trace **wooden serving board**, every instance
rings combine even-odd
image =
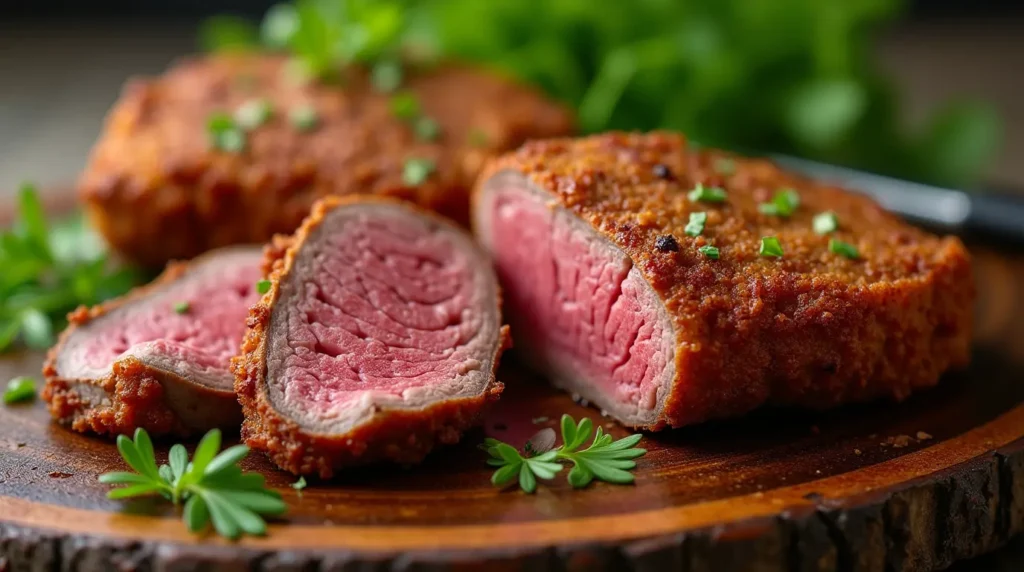
[[[596,485],[574,492],[561,476],[532,495],[492,488],[479,444],[486,434],[518,445],[542,427],[555,427],[561,413],[599,418],[598,412],[578,405],[514,365],[514,352],[501,376],[508,389],[484,429],[467,434],[462,444],[437,452],[417,468],[377,467],[352,471],[331,482],[313,482],[300,494],[287,486],[295,480],[255,454],[244,462],[247,469],[263,472],[285,497],[290,513],[271,526],[268,536],[231,543],[213,536],[190,536],[173,507],[147,500],[124,503],[107,500],[96,475],[124,465],[108,440],[73,433],[52,424],[41,402],[0,408],[0,570],[423,570],[478,567],[488,570],[810,570],[933,570],[992,549],[1024,530],[1024,257],[975,251],[980,295],[973,366],[903,404],[879,403],[824,413],[765,411],[740,419],[646,436],[641,445],[650,452],[639,460],[636,486]],[[0,360],[0,381],[20,373],[39,376],[40,355],[22,355]],[[619,438],[626,432],[606,420],[598,421]]]

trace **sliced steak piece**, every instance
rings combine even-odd
[[[644,135],[613,133],[576,140],[563,139],[532,143],[488,166],[474,195],[474,224],[478,237],[495,261],[505,291],[512,330],[531,361],[560,386],[589,400],[626,425],[654,430],[740,414],[767,403],[823,408],[885,396],[903,400],[915,389],[932,386],[948,368],[965,365],[969,358],[973,281],[968,253],[957,238],[937,238],[903,223],[867,198],[784,173],[768,161],[728,156],[718,151],[689,149],[683,137],[662,133]],[[761,212],[777,193],[789,189],[799,197],[799,205],[788,217]],[[826,234],[815,233],[815,216],[825,211],[835,212],[839,228]],[[725,190],[721,203],[688,196],[698,184]],[[780,259],[759,254],[762,237],[776,237],[785,253]],[[856,258],[843,257],[829,240],[845,241],[860,251]],[[707,213],[698,237],[698,223],[687,228],[691,213]],[[700,251],[710,244],[718,248],[718,259]]]
[[[330,82],[296,81],[288,56],[238,53],[186,58],[159,77],[131,81],[111,111],[80,180],[78,191],[93,224],[117,250],[141,263],[160,266],[169,259],[191,257],[211,248],[236,243],[268,241],[275,233],[293,233],[318,197],[359,193],[402,197],[463,222],[468,222],[469,190],[486,159],[516,147],[528,138],[563,136],[573,133],[572,115],[565,107],[544,98],[540,92],[479,68],[449,63],[422,69],[409,68],[399,94],[393,96],[374,89],[369,73],[360,69],[347,70],[343,87]],[[244,148],[212,144],[209,123],[216,114],[240,114],[256,125],[244,133]],[[423,176],[409,176],[404,168],[409,160],[418,160]]]
[[[238,427],[242,415],[233,390],[230,360],[241,346],[248,307],[259,298],[254,286],[261,276],[261,249],[255,246],[227,248],[213,251],[189,263],[172,263],[156,281],[93,308],[81,307],[69,316],[69,325],[49,354],[43,371],[47,381],[43,393],[54,419],[78,431],[105,434],[128,434],[140,427],[153,434],[190,435],[216,427]]]
[[[508,339],[507,329],[501,325],[498,283],[488,260],[464,231],[413,206],[385,199],[328,198],[320,202],[293,237],[276,239],[266,261],[272,288],[251,311],[242,353],[234,362],[236,388],[245,413],[242,434],[249,446],[265,451],[281,468],[299,474],[317,473],[326,479],[341,467],[387,459],[406,464],[420,461],[437,443],[456,443],[464,430],[477,422],[483,406],[497,398],[504,386],[495,380],[495,368]]]

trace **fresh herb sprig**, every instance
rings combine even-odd
[[[634,475],[628,472],[636,467],[635,459],[645,454],[645,449],[634,447],[642,439],[640,434],[631,435],[616,441],[599,426],[595,433],[592,421],[588,417],[577,422],[567,414],[561,417],[562,446],[546,451],[531,451],[524,454],[508,444],[492,438],[485,439],[483,447],[490,457],[486,463],[497,468],[492,477],[492,483],[496,486],[503,487],[518,479],[518,485],[524,492],[531,493],[536,491],[537,479],[550,480],[563,469],[562,460],[573,464],[568,476],[568,481],[574,488],[583,488],[595,479],[618,484],[628,484],[634,482]],[[588,448],[581,448],[593,434],[593,440]]]
[[[117,438],[117,447],[123,458],[135,472],[109,472],[98,477],[101,483],[127,485],[108,492],[108,498],[115,499],[160,495],[177,505],[184,503],[183,519],[190,531],[196,533],[203,531],[211,521],[217,533],[234,540],[242,534],[263,535],[267,531],[263,515],[278,515],[285,512],[286,506],[279,493],[265,487],[263,476],[257,473],[244,473],[237,463],[247,456],[249,448],[238,444],[219,453],[221,441],[220,431],[215,429],[207,433],[199,443],[190,462],[185,447],[178,443],[170,449],[168,463],[158,466],[151,440],[146,431],[140,428],[135,431],[134,440],[122,435]]]
[[[0,233],[0,353],[20,342],[33,349],[46,349],[54,343],[54,333],[63,328],[67,313],[80,305],[90,305],[121,294],[142,281],[143,275],[131,267],[115,263],[108,258],[105,245],[85,224],[79,215],[54,224],[48,223],[35,186],[26,183],[21,186],[18,197],[18,213],[13,227]]]

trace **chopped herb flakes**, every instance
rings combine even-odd
[[[694,212],[689,215],[689,220],[684,230],[687,235],[694,237],[700,236],[704,229],[707,219],[707,212]]]
[[[298,480],[290,485],[292,488],[298,491],[300,491],[306,488],[307,484],[304,476],[300,476]]]
[[[784,253],[782,248],[777,238],[775,237],[763,237],[761,240],[759,255],[767,257],[782,257]]]
[[[31,400],[35,398],[35,381],[28,377],[20,376],[10,380],[3,394],[3,400],[5,404],[12,404]]]
[[[411,121],[420,115],[420,104],[418,98],[412,92],[403,92],[395,94],[391,97],[390,104],[391,111],[394,116],[402,120]]]
[[[474,128],[468,133],[467,140],[468,144],[473,147],[486,147],[489,143],[489,137],[486,132],[478,128]]]
[[[403,182],[409,186],[416,186],[425,182],[434,171],[436,167],[432,160],[423,158],[411,158],[406,160],[403,171]]]
[[[403,79],[403,71],[399,62],[392,60],[385,60],[377,63],[373,68],[371,80],[375,90],[382,93],[392,93],[400,87]]]
[[[856,247],[848,243],[834,239],[829,239],[828,248],[830,252],[843,256],[850,259],[855,259],[859,258],[859,252]]]
[[[431,141],[436,140],[440,132],[440,128],[438,124],[432,117],[422,116],[415,120],[414,129],[417,138],[424,141]]]
[[[257,282],[256,285],[256,289],[259,294],[263,294],[267,293],[270,289],[271,285],[271,281],[263,279]]]
[[[246,139],[244,131],[237,125],[235,121],[230,115],[218,112],[210,116],[207,122],[207,131],[211,146],[218,150],[236,153],[243,151],[246,144]]]
[[[289,119],[293,127],[300,131],[307,132],[316,128],[319,122],[319,118],[316,109],[311,105],[302,105],[291,110],[289,114]]]
[[[717,187],[704,187],[702,183],[698,183],[695,188],[688,193],[689,200],[695,202],[713,202],[718,203],[725,202],[727,198],[725,190]]]
[[[828,234],[837,230],[838,228],[838,221],[836,213],[829,211],[816,215],[813,220],[813,228],[815,232],[820,235]]]
[[[652,174],[659,179],[670,180],[674,178],[674,176],[671,170],[667,165],[659,163],[652,167]]]
[[[800,197],[793,189],[780,189],[774,195],[770,202],[760,204],[759,209],[761,213],[768,215],[786,217],[790,216],[798,207],[800,203]]]
[[[190,303],[187,301],[179,301],[174,304],[173,309],[177,314],[186,314],[190,309]]]
[[[701,254],[710,259],[719,259],[720,255],[719,249],[716,246],[706,245],[699,248],[698,250]]]
[[[270,102],[264,99],[254,99],[245,103],[235,111],[234,118],[237,125],[244,130],[252,130],[262,125],[268,121],[272,114],[272,108]]]
[[[714,163],[714,170],[719,174],[725,176],[731,175],[735,173],[735,164],[734,160],[727,158],[718,158]]]
[[[662,252],[679,252],[679,244],[673,235],[664,235],[656,238],[655,243],[655,248]]]

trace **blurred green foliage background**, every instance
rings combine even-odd
[[[300,0],[271,8],[261,27],[264,46],[289,49],[317,74],[347,63],[369,64],[411,54],[468,60],[506,71],[576,108],[583,131],[674,129],[703,144],[750,152],[788,153],[939,184],[968,185],[976,182],[999,141],[999,118],[989,106],[978,102],[951,102],[923,125],[907,126],[893,82],[882,74],[872,53],[874,35],[901,12],[900,0]],[[230,18],[217,18],[204,27],[201,35],[208,47],[222,48],[250,44],[260,35],[255,26]]]

